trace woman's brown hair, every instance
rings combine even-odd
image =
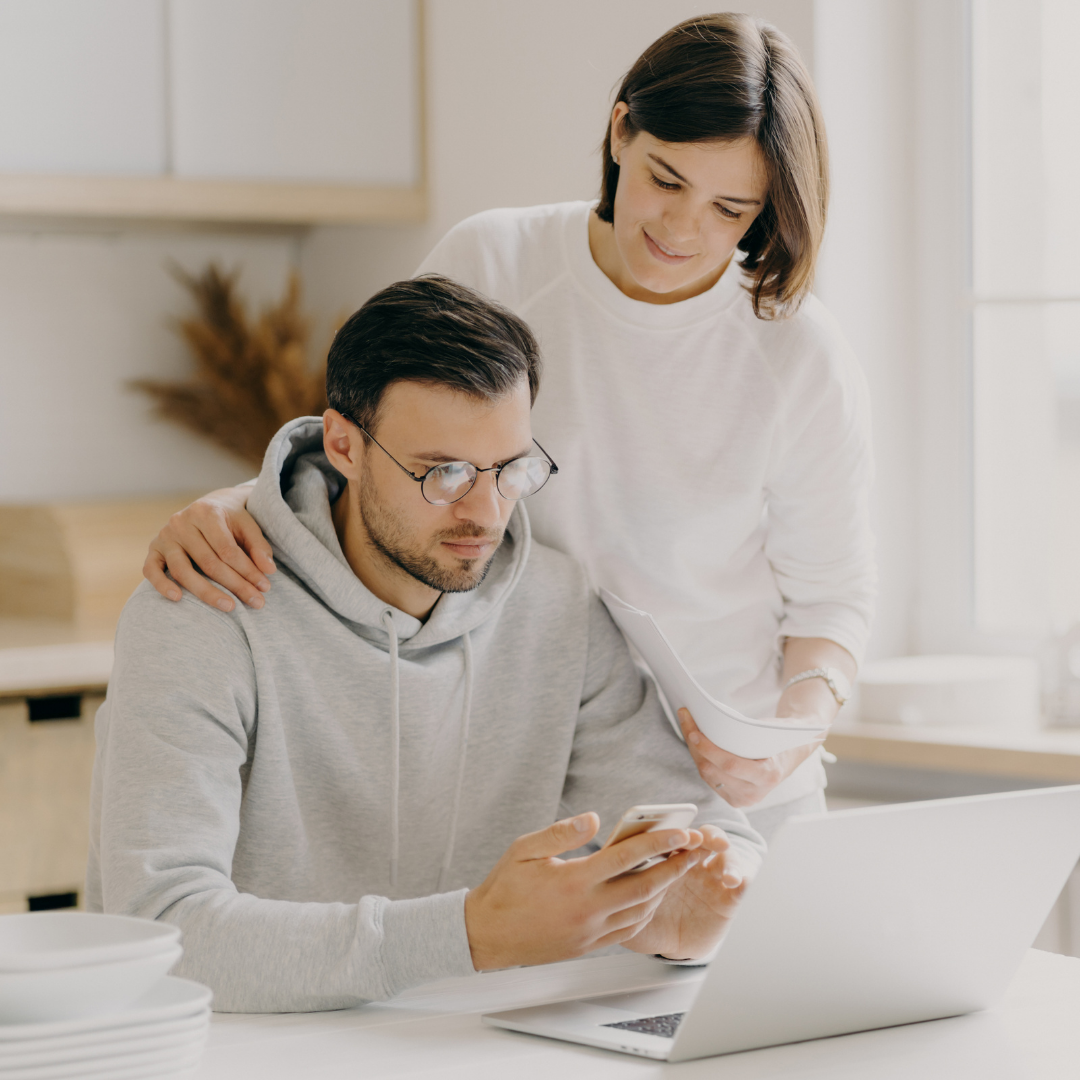
[[[766,320],[792,313],[810,291],[825,224],[828,198],[828,160],[824,125],[810,76],[790,41],[775,28],[746,14],[723,13],[696,17],[679,24],[649,46],[625,76],[616,98],[628,107],[620,134],[630,139],[643,131],[666,143],[692,143],[753,138],[758,143],[770,171],[767,204],[737,246],[746,253],[741,267],[748,276],[755,315]],[[600,201],[596,211],[601,220],[612,224],[619,168],[611,156],[611,121],[604,142]]]

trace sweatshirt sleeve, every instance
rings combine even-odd
[[[229,876],[244,808],[244,784],[257,725],[256,681],[249,647],[236,623],[187,597],[175,605],[141,589],[127,605],[118,629],[116,666],[97,722],[88,893],[91,905],[104,911],[166,921],[183,929],[184,955],[175,973],[209,985],[218,1011],[266,1012],[338,1009],[392,996],[413,984],[473,972],[464,919],[464,891],[393,902],[381,896],[358,896],[355,903],[322,903],[264,899],[239,892]]]
[[[870,518],[870,499],[873,476],[869,398],[863,374],[840,332],[818,304],[801,325],[807,334],[797,333],[794,326],[784,331],[792,337],[777,351],[786,358],[787,370],[780,375],[781,410],[767,484],[768,525],[765,549],[784,600],[780,637],[825,637],[845,647],[860,663],[869,637],[876,589],[876,568]]]
[[[595,847],[603,842],[623,812],[635,804],[694,802],[699,808],[696,824],[713,824],[725,830],[733,842],[758,859],[764,854],[765,842],[750,825],[743,812],[730,806],[701,778],[688,751],[663,712],[654,682],[635,666],[625,640],[600,600],[590,595],[588,658],[584,689],[563,795],[562,812],[568,815],[595,810],[602,820]]]

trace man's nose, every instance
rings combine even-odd
[[[503,504],[506,502],[498,492],[495,471],[478,474],[476,482],[467,495],[454,504],[458,517],[471,521],[484,528],[494,528],[502,523]]]

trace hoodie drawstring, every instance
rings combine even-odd
[[[400,842],[399,838],[400,784],[400,685],[398,637],[391,610],[387,609],[381,615],[381,625],[388,635],[391,676],[391,718],[393,743],[391,771],[391,837],[390,882],[392,888],[397,888]],[[467,631],[462,635],[465,680],[462,722],[454,800],[452,806],[448,841],[435,892],[441,892],[452,861],[463,793],[468,740],[470,731],[473,682],[473,655],[470,635]]]
[[[436,888],[437,893],[442,891],[452,861],[464,784],[466,759],[471,717],[471,703],[473,684],[473,660],[470,634],[466,631],[463,635],[464,665],[465,680],[462,722],[455,793],[452,808],[448,841]]]
[[[400,697],[398,650],[398,637],[392,614],[389,610],[384,610],[381,619],[382,625],[388,636],[389,644],[391,688],[391,715],[393,746],[392,751],[391,780],[391,839],[390,882],[392,889],[397,887],[399,852],[399,799],[400,777]]]

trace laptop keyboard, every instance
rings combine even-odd
[[[677,1028],[686,1013],[681,1012],[642,1018],[636,1020],[605,1024],[601,1026],[650,1034],[667,1038],[674,1038]]]

